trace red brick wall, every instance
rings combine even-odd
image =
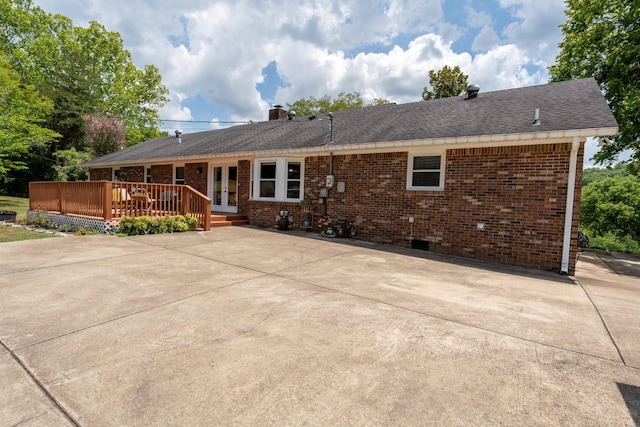
[[[335,185],[330,191],[326,209],[331,216],[344,216],[356,223],[359,239],[401,246],[411,246],[409,216],[414,216],[413,239],[429,241],[430,250],[493,262],[560,272],[571,143],[539,145],[446,150],[445,191],[406,191],[407,152],[334,156],[333,171],[335,182],[346,182],[346,192],[338,193]],[[285,206],[295,215],[297,229],[304,218],[297,204],[251,201],[249,213],[250,224],[261,226],[274,226],[276,211]],[[329,156],[307,158],[305,165],[305,198],[317,199],[329,170]],[[576,236],[579,215],[579,204],[575,204],[573,222]],[[575,201],[580,201],[580,172],[577,176]],[[573,274],[575,266],[575,250],[571,252],[569,273]],[[583,148],[581,144],[578,161],[579,169],[582,164]],[[477,230],[477,223],[485,224],[484,230]],[[577,236],[573,237],[572,248],[577,247]]]
[[[173,165],[170,164],[166,165],[151,165],[151,178],[153,183],[169,184],[173,184]]]
[[[112,168],[92,168],[89,172],[89,180],[94,181],[112,181],[113,175]]]
[[[238,214],[249,216],[249,203],[251,187],[251,162],[247,160],[238,161],[237,197],[237,204]]]
[[[194,188],[203,194],[207,196],[207,163],[186,163],[185,166],[185,184],[190,186]]]
[[[144,166],[121,166],[120,169],[120,180],[128,182],[144,182],[145,178],[144,172]]]
[[[287,210],[289,214],[294,216],[294,229],[303,230],[303,222],[305,218],[305,215],[302,211],[302,209],[298,203],[273,202],[257,201],[248,201],[248,213],[243,215],[247,215],[250,224],[258,227],[269,228],[275,227],[276,222],[275,218],[281,209]],[[320,230],[313,229],[312,231],[318,231]]]

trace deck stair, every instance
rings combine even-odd
[[[221,213],[211,213],[211,227],[213,227],[245,225],[249,223],[248,219],[246,215],[231,214]]]

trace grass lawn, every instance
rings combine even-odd
[[[20,227],[14,227],[10,225],[0,226],[0,243],[6,242],[47,238],[60,237],[54,234],[33,231]]]
[[[0,210],[6,210],[13,211],[17,212],[17,221],[26,221],[27,217],[27,211],[29,207],[29,198],[23,198],[7,196],[0,196]]]
[[[25,229],[21,227],[14,227],[10,225],[0,226],[0,243],[5,242],[58,237],[54,234],[38,232]],[[29,199],[27,198],[12,197],[8,196],[0,196],[0,210],[16,211],[17,215],[16,219],[19,221],[25,222],[27,218],[27,211],[29,207]]]

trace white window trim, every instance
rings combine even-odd
[[[252,169],[253,181],[253,190],[252,199],[259,201],[294,202],[298,202],[303,199],[304,191],[304,171],[305,163],[304,158],[292,158],[279,157],[275,158],[258,158],[254,160]],[[260,197],[260,168],[262,163],[273,163],[276,162],[276,172],[275,197],[271,198],[264,197]],[[296,198],[287,198],[288,166],[289,162],[300,163],[300,197]]]
[[[407,190],[416,191],[444,191],[446,156],[446,150],[429,150],[423,151],[409,152],[407,162],[407,175],[406,180]],[[440,167],[439,186],[412,186],[413,176],[413,166],[415,157],[421,157],[424,156],[440,156]]]

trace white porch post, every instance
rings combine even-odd
[[[573,139],[570,157],[570,162],[567,193],[563,245],[561,271],[562,274],[568,274],[571,245],[571,237],[573,232],[572,227],[572,223],[574,207],[575,185],[576,181],[577,161],[580,144],[580,137],[574,137]]]

